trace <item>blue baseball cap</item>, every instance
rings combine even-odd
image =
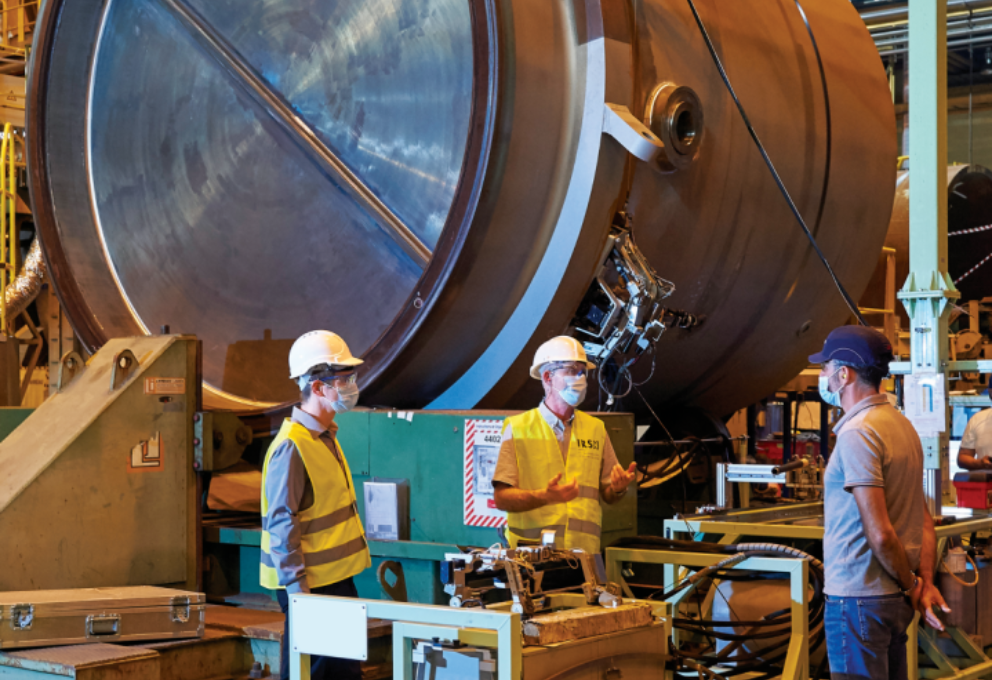
[[[893,359],[892,346],[883,334],[873,329],[862,326],[848,325],[836,328],[828,335],[820,352],[809,356],[809,362],[817,364],[822,364],[832,360],[840,361],[857,366],[875,366],[886,367]]]

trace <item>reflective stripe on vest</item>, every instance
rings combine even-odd
[[[591,553],[599,552],[600,544],[601,509],[599,487],[603,452],[607,437],[603,421],[576,410],[572,424],[567,461],[563,461],[559,445],[554,433],[537,408],[508,418],[503,425],[511,428],[518,469],[518,488],[525,490],[545,489],[550,480],[562,472],[562,484],[577,480],[579,487],[578,497],[566,504],[553,504],[525,512],[508,513],[508,540],[514,548],[519,539],[540,540],[542,529],[554,529],[556,533],[555,547],[567,549],[581,549]]]
[[[298,513],[304,564],[308,587],[313,588],[338,582],[357,574],[372,565],[363,528],[356,510],[356,501],[350,470],[338,443],[334,442],[341,457],[340,463],[324,443],[312,437],[306,427],[287,419],[269,448],[263,468],[261,507],[263,522],[261,547],[260,582],[263,587],[270,589],[284,588],[279,583],[278,571],[271,554],[272,537],[267,523],[268,501],[266,494],[266,479],[272,454],[286,440],[292,441],[298,450],[312,484],[314,496],[314,505]]]

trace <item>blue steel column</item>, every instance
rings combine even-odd
[[[909,151],[913,186],[910,195],[910,274],[899,296],[907,310],[910,319],[911,373],[916,374],[938,374],[943,376],[945,391],[947,395],[948,321],[950,302],[958,298],[959,294],[947,272],[947,200],[946,177],[947,150],[946,107],[946,0],[909,0],[909,121]],[[942,466],[947,466],[948,434],[946,426],[943,433],[920,432],[924,450],[924,482],[928,506],[932,514],[939,514],[942,501]]]

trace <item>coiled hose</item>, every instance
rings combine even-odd
[[[702,665],[734,665],[733,669],[722,674],[727,677],[758,673],[760,678],[770,678],[782,673],[779,665],[786,657],[790,640],[792,623],[791,610],[776,611],[758,621],[719,621],[711,619],[691,619],[675,617],[672,627],[710,639],[733,643],[719,654],[697,653],[674,649],[671,654],[675,660],[689,660]],[[773,543],[745,543],[726,545],[669,539],[655,536],[638,536],[619,539],[613,546],[637,549],[662,549],[713,554],[728,554],[728,558],[708,567],[698,570],[667,592],[660,588],[650,595],[648,599],[667,599],[688,588],[694,588],[707,580],[735,580],[745,575],[727,568],[747,557],[780,557],[806,560],[809,564],[810,584],[813,590],[809,604],[810,652],[814,650],[824,641],[823,620],[826,599],[823,594],[824,568],[821,561],[801,550]],[[749,640],[785,638],[756,652],[738,652],[739,648]],[[727,627],[744,627],[748,629],[746,635],[724,631]]]

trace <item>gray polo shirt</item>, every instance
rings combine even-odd
[[[913,570],[918,570],[923,527],[923,514],[926,510],[923,488],[923,454],[920,440],[910,421],[891,405],[885,395],[879,394],[866,398],[853,407],[836,425],[837,442],[826,469],[824,499],[825,513],[824,556],[826,575],[825,593],[840,597],[859,597],[892,594],[900,591],[900,587],[872,554],[852,490],[860,486],[883,487],[889,517]]]
[[[286,440],[272,452],[265,481],[265,493],[268,500],[268,512],[263,521],[271,536],[270,553],[279,578],[279,584],[286,587],[288,593],[309,592],[305,573],[298,514],[313,505],[314,500],[313,487],[298,449],[292,441]],[[335,445],[335,438],[338,427],[334,422],[327,430],[312,416],[295,406],[290,419],[308,429],[311,435],[327,447],[328,455],[332,455],[340,461],[340,451]]]

